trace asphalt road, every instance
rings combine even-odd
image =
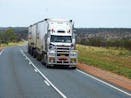
[[[86,74],[78,70],[79,69],[74,70],[58,68],[51,68],[49,69],[44,66],[39,62],[30,56],[27,52],[25,47],[9,47],[11,48],[7,48],[2,52],[0,52],[0,98],[131,98],[131,91],[126,91],[119,88],[110,84],[100,80],[88,74]]]

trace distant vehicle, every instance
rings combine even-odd
[[[75,49],[75,44],[76,46],[75,39],[75,35],[73,31],[74,25],[72,20],[53,19],[52,19],[45,19],[41,21],[29,26],[28,31],[28,50],[29,54],[30,54],[35,58],[36,58],[45,64],[47,67],[57,65],[63,66],[64,65],[68,66],[72,68],[76,68],[77,61],[78,55],[77,49],[76,51]]]

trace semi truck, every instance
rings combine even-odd
[[[78,52],[76,49],[76,45],[74,29],[74,24],[72,20],[58,19],[51,19],[47,18],[34,24],[29,26],[28,29],[28,51],[30,55],[31,55],[38,60],[45,64],[47,67],[52,66],[58,65],[59,66],[67,66],[71,68],[76,68],[76,65],[78,61]]]

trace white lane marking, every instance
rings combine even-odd
[[[131,96],[131,93],[129,93],[119,88],[108,83],[102,80],[91,75],[80,70],[76,69],[77,71],[89,77],[91,77],[91,78],[96,80],[108,86],[121,92],[129,96]]]
[[[20,49],[21,52],[24,56],[31,64],[38,72],[50,85],[60,94],[63,98],[67,98],[55,85],[42,73],[34,64],[26,55],[23,51],[24,50]]]
[[[33,63],[29,62],[29,66],[30,65]]]
[[[4,48],[0,53],[1,56],[4,51]]]
[[[25,56],[24,53],[23,56]]]
[[[44,81],[47,86],[51,86],[50,85],[45,79]]]
[[[26,58],[25,56],[25,60],[28,60],[27,56]]]
[[[35,72],[38,72],[37,69],[34,69]]]

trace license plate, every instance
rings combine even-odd
[[[60,56],[59,60],[66,60],[68,59],[64,56]]]
[[[65,57],[65,55],[61,55],[61,57]]]

